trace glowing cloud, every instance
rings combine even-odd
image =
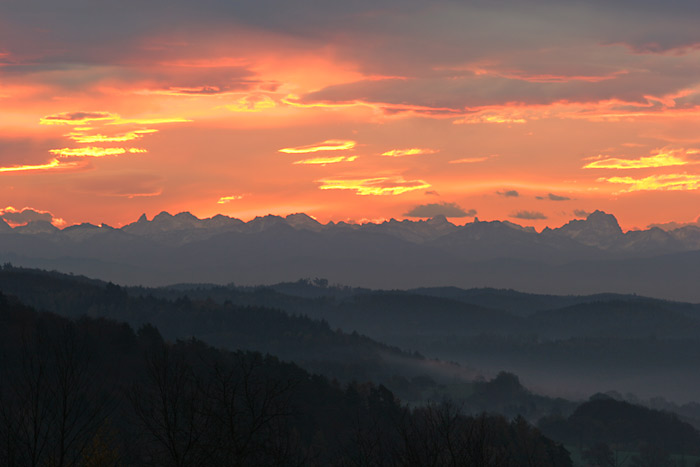
[[[125,154],[126,153],[143,153],[148,152],[144,149],[136,148],[124,149],[126,148],[112,148],[90,147],[83,148],[73,148],[51,149],[49,152],[60,157],[101,157]]]
[[[312,153],[322,151],[345,150],[353,149],[356,145],[356,141],[346,140],[327,140],[322,142],[306,146],[287,148],[280,149],[279,152],[290,154],[297,154]]]
[[[237,100],[234,104],[228,105],[225,107],[229,110],[235,112],[258,112],[274,108],[277,104],[270,97],[264,95],[260,96],[247,96]]]
[[[523,124],[528,121],[520,115],[511,113],[477,113],[479,114],[472,115],[453,121],[454,124],[478,124],[482,123],[501,124]]]
[[[129,124],[138,125],[146,125],[191,122],[191,120],[179,117],[147,118],[137,118],[125,119],[118,115],[108,112],[88,112],[81,111],[77,112],[68,112],[46,116],[41,118],[39,123],[43,125],[68,125],[82,127],[97,123],[101,123],[107,125],[125,125]]]
[[[465,158],[449,161],[449,163],[453,164],[472,163],[476,163],[485,161],[489,159],[491,157],[487,156],[485,157]]]
[[[181,60],[167,61],[160,63],[163,66],[174,67],[197,68],[218,68],[239,67],[249,65],[249,61],[250,60],[238,57],[221,57],[219,58],[210,58],[191,60]]]
[[[392,177],[382,177],[362,179],[326,179],[317,181],[322,185],[318,187],[323,190],[335,189],[346,190],[355,190],[357,195],[398,195],[410,191],[426,189],[432,186],[423,180],[406,180],[400,176],[394,176]]]
[[[18,210],[11,206],[9,206],[3,209],[0,209],[0,218],[6,221],[9,225],[13,227],[25,225],[31,222],[38,221],[50,222],[56,225],[61,225],[66,222],[62,219],[57,219],[49,212],[26,207],[20,210]]]
[[[653,175],[645,178],[637,179],[630,177],[620,177],[602,178],[597,181],[605,181],[611,183],[628,185],[626,189],[621,192],[648,191],[683,191],[696,190],[700,188],[700,175],[688,174],[666,174],[664,175]]]
[[[414,155],[418,155],[433,154],[439,152],[438,150],[432,149],[410,148],[412,149],[395,149],[385,152],[381,154],[382,156],[395,157],[400,157]]]
[[[59,168],[65,168],[66,166],[70,166],[74,167],[77,165],[72,163],[70,164],[61,163],[58,159],[52,159],[51,161],[45,164],[35,165],[21,165],[5,167],[0,167],[0,172],[16,172],[38,170],[43,170]]]
[[[117,120],[107,123],[109,125],[124,125],[128,124],[141,125],[150,125],[172,123],[182,123],[191,122],[192,120],[184,118],[178,117],[153,118],[133,119],[123,119],[117,116]]]
[[[297,164],[310,165],[323,165],[336,163],[343,162],[351,162],[357,159],[358,156],[352,156],[348,157],[342,156],[337,156],[339,157],[316,158],[301,160],[293,162],[296,166]]]
[[[560,74],[545,73],[537,74],[530,73],[520,70],[500,70],[485,66],[477,66],[475,67],[467,67],[463,69],[471,71],[478,76],[491,75],[514,80],[518,80],[536,83],[566,83],[580,81],[592,83],[596,83],[617,78],[622,75],[628,74],[629,70],[621,70],[602,75],[582,75]],[[454,68],[454,70],[460,70],[459,66]]]
[[[76,142],[85,144],[107,142],[125,142],[141,138],[146,134],[155,133],[159,130],[151,129],[146,129],[144,130],[138,130],[113,136],[108,136],[100,134],[92,135],[86,135],[82,133],[71,133],[67,136]]]
[[[629,169],[652,168],[687,165],[700,163],[700,160],[692,160],[687,157],[700,155],[700,150],[694,149],[668,149],[664,148],[658,150],[651,156],[642,157],[637,159],[605,158],[588,163],[582,168],[589,169]]]
[[[40,124],[45,125],[67,125],[82,126],[91,124],[93,122],[99,122],[112,121],[118,119],[118,116],[107,112],[81,112],[69,112],[51,115],[46,116],[40,119]]]
[[[201,86],[199,87],[170,87],[166,89],[143,91],[147,94],[156,94],[178,96],[200,96],[219,95],[227,92],[216,86]]]
[[[226,196],[220,197],[218,201],[216,202],[219,204],[225,204],[231,202],[229,201],[239,200],[243,198],[245,196],[241,195],[232,195],[230,196]]]

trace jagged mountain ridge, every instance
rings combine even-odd
[[[700,277],[700,263],[693,258],[700,255],[700,227],[688,226],[667,232],[657,228],[641,231],[623,232],[613,215],[597,211],[584,220],[575,220],[561,227],[540,232],[505,221],[473,222],[458,226],[441,217],[425,220],[392,220],[381,223],[352,224],[343,222],[322,224],[305,214],[294,214],[284,217],[270,215],[245,221],[221,215],[201,220],[189,213],[170,214],[164,211],[150,220],[144,215],[137,221],[120,228],[82,224],[59,229],[47,223],[32,223],[12,229],[0,227],[0,261],[82,274],[126,284],[163,285],[180,282],[199,282],[253,284],[284,282],[304,277],[324,277],[335,283],[376,288],[402,288],[443,286],[512,288],[528,292],[589,294],[606,292],[641,293],[658,297],[700,302],[700,292],[695,292],[695,278]]]
[[[136,236],[168,241],[178,244],[185,244],[229,232],[244,233],[257,233],[281,226],[289,226],[296,230],[306,230],[316,232],[349,231],[361,231],[394,236],[413,243],[426,243],[431,242],[453,246],[465,241],[471,242],[488,241],[495,243],[512,242],[528,243],[538,239],[536,243],[552,245],[559,241],[573,240],[564,246],[576,245],[605,250],[639,251],[654,248],[666,251],[700,250],[700,227],[692,225],[666,231],[654,226],[648,230],[623,232],[614,216],[601,211],[595,211],[584,220],[573,220],[557,229],[546,228],[538,234],[533,227],[524,227],[508,221],[475,221],[461,226],[454,225],[443,216],[425,220],[390,220],[379,223],[351,224],[343,222],[322,224],[304,213],[291,214],[285,217],[270,215],[257,217],[247,222],[220,214],[210,218],[200,219],[187,211],[173,215],[164,211],[149,220],[144,213],[137,221],[116,229],[104,224],[100,226],[86,223],[71,226],[60,229],[45,221],[36,221],[12,228],[3,221],[0,227],[0,233],[18,233],[31,235],[46,234],[57,234],[78,240],[107,231],[118,230]]]

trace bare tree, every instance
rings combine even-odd
[[[279,378],[272,378],[264,372],[263,355],[239,353],[234,356],[235,364],[214,363],[208,388],[208,425],[211,429],[209,438],[210,444],[209,449],[216,457],[217,465],[243,466],[248,465],[303,465],[303,459],[294,440],[295,435],[290,429],[286,421],[292,415],[290,401],[291,391],[295,382]]]
[[[134,385],[127,394],[144,434],[150,439],[143,440],[149,457],[146,461],[152,464],[179,467],[205,465],[207,456],[200,441],[206,428],[205,411],[203,405],[204,398],[201,386],[196,379],[192,369],[181,355],[176,354],[164,343],[146,356],[146,382]]]
[[[57,329],[46,329],[39,323],[23,333],[21,348],[6,379],[0,399],[0,419],[2,423],[2,433],[3,447],[0,459],[6,465],[16,465],[70,467],[79,465],[98,428],[102,425],[112,409],[109,392],[100,387],[96,371],[91,362],[92,349],[85,335],[81,332],[76,324],[71,322]]]
[[[235,354],[234,363],[227,359],[220,359],[210,364],[201,358],[196,365],[190,364],[178,349],[163,343],[157,351],[147,356],[147,378],[143,383],[134,385],[128,396],[142,430],[147,437],[145,446],[150,458],[143,460],[155,465],[182,466],[215,465],[222,466],[275,465],[303,465],[294,436],[285,422],[290,413],[288,396],[293,383],[276,378],[272,378],[263,371],[264,362],[259,354]]]

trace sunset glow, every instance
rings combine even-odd
[[[313,153],[321,151],[331,151],[346,150],[354,148],[357,142],[352,141],[347,141],[329,140],[321,143],[318,143],[306,146],[279,149],[279,152],[290,154],[296,154]]]
[[[700,35],[692,18],[700,17],[700,8],[690,2],[673,10],[647,1],[641,9],[636,2],[552,5],[546,2],[473,5],[442,1],[412,7],[390,0],[378,6],[325,3],[313,11],[276,0],[267,5],[217,3],[199,7],[176,0],[168,16],[155,4],[139,5],[139,22],[122,11],[90,6],[90,20],[52,14],[52,3],[39,8],[0,5],[0,192],[6,205],[27,206],[76,223],[123,225],[146,213],[189,211],[202,218],[220,213],[248,219],[269,213],[284,215],[303,209],[321,221],[406,218],[404,214],[424,205],[453,206],[484,219],[501,219],[541,228],[559,226],[582,213],[599,209],[616,214],[624,230],[661,222],[687,222],[700,216],[700,136]],[[65,11],[84,6],[69,0]]]
[[[384,177],[364,179],[328,180],[320,180],[321,184],[319,188],[323,190],[331,190],[335,189],[344,190],[354,190],[359,195],[399,195],[411,191],[430,188],[430,185],[421,180],[405,180],[401,177]]]

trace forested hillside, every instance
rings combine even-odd
[[[72,321],[54,314],[37,312],[12,298],[0,294],[0,382],[0,464],[9,466],[40,465],[62,466],[171,465],[175,466],[332,465],[430,465],[517,466],[529,463],[545,466],[571,466],[568,452],[520,418],[511,422],[500,416],[465,416],[449,403],[410,409],[402,405],[388,389],[368,383],[354,383],[344,386],[268,355],[245,351],[222,351],[194,339],[165,342],[156,328],[145,324],[135,333],[131,327],[111,320],[83,317]]]

